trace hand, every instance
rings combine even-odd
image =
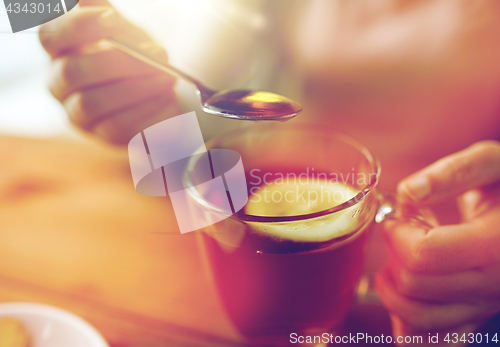
[[[109,142],[117,144],[125,144],[139,131],[168,117],[167,113],[176,107],[176,99],[173,89],[175,78],[148,65],[100,41],[119,33],[136,40],[163,59],[167,59],[166,53],[152,42],[151,38],[144,32],[128,22],[113,9],[106,0],[80,0],[80,8],[75,9],[60,17],[41,26],[39,33],[40,41],[52,58],[53,71],[50,81],[50,91],[64,106],[68,113],[71,122],[81,129],[95,134]]]
[[[480,324],[500,311],[500,143],[493,141],[484,141],[440,160],[401,182],[398,187],[398,195],[407,202],[419,205],[435,204],[458,197],[462,220],[460,224],[439,226],[427,231],[403,222],[391,222],[386,224],[385,236],[389,246],[389,260],[386,268],[379,272],[376,279],[376,288],[383,303],[390,313],[393,323],[393,332],[395,336],[421,333],[426,341],[429,332],[439,332],[440,343],[447,332],[462,334],[473,332]]]

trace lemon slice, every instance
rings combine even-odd
[[[309,178],[281,184],[274,183],[254,188],[250,192],[249,200],[245,209],[246,214],[265,216],[287,216],[302,215],[322,211],[338,205],[354,197],[357,192],[353,187],[341,183]],[[325,216],[301,221],[268,223],[252,223],[259,231],[277,237],[294,241],[309,242],[320,242],[330,240],[350,233],[356,229],[358,225],[357,221],[356,206],[352,206],[344,210]]]

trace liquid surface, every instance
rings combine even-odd
[[[358,191],[346,184],[324,180],[308,178],[286,183],[274,183],[253,188],[250,192],[249,200],[245,208],[245,214],[265,216],[288,216],[308,214],[325,210],[336,206],[354,197]],[[261,228],[261,232],[284,239],[306,242],[318,242],[330,240],[350,233],[357,228],[357,220],[353,216],[353,212],[357,207],[353,206],[344,210],[336,212],[324,217],[303,221],[280,223],[268,223],[265,228]]]
[[[204,110],[209,113],[222,115],[225,117],[252,120],[288,120],[294,117],[303,110],[300,104],[286,97],[273,93],[260,91],[242,90],[228,90],[219,92],[208,99],[203,103]]]

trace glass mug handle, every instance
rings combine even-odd
[[[438,226],[440,226],[433,212],[429,208],[414,206],[416,205],[401,204],[397,199],[395,194],[392,193],[378,194],[379,208],[374,219],[376,223],[381,223],[386,220],[396,220],[409,223],[411,224],[428,230]]]
[[[440,225],[433,212],[429,208],[414,206],[416,205],[403,204],[398,201],[395,194],[391,193],[378,194],[379,207],[375,217],[375,222],[378,224],[388,220],[397,220],[397,221],[409,223],[417,227],[429,230]],[[360,279],[357,289],[357,303],[370,303],[379,302],[378,296],[374,289],[372,276],[364,274]]]

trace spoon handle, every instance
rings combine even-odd
[[[216,93],[214,91],[204,85],[196,79],[189,75],[165,62],[165,60],[160,59],[154,55],[140,47],[138,43],[123,35],[116,35],[106,40],[109,42],[116,48],[148,64],[168,73],[172,73],[185,80],[195,85],[199,90],[203,101],[205,99]]]

